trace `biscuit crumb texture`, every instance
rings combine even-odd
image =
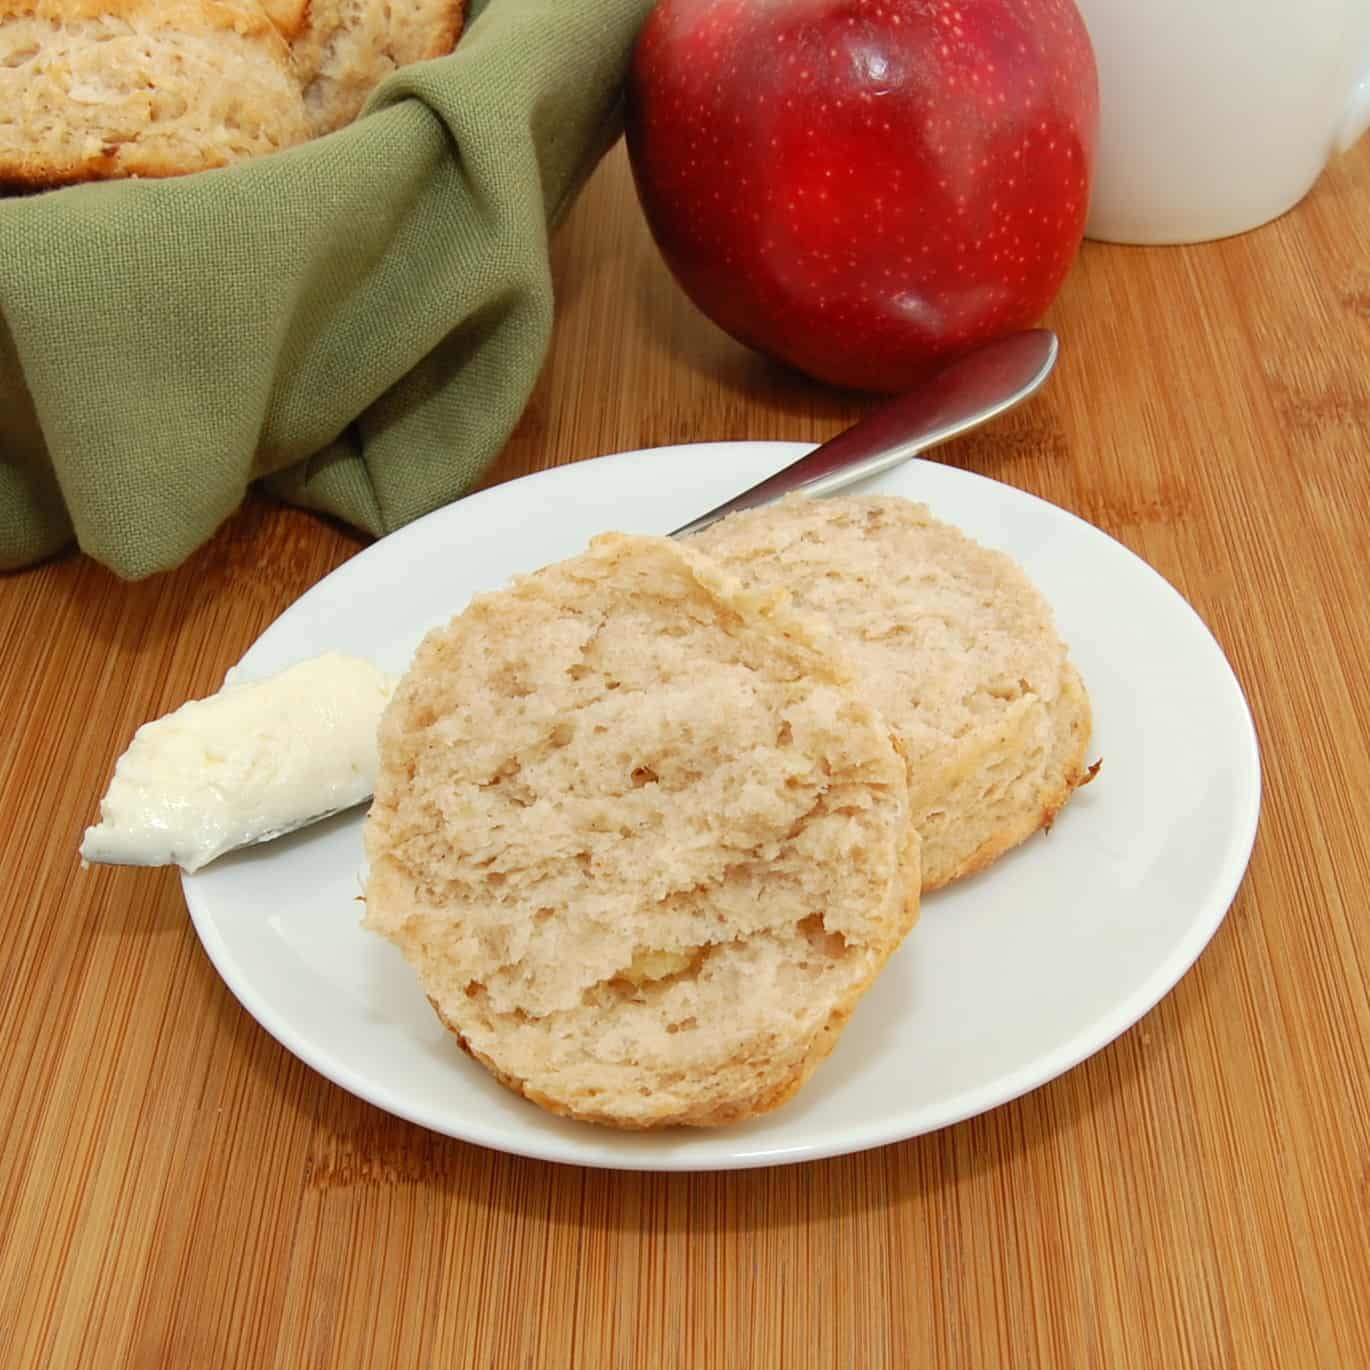
[[[275,152],[338,129],[357,116],[374,87],[397,67],[450,52],[462,31],[466,0],[92,0],[0,0],[0,185],[39,189],[83,181],[135,177],[161,178],[216,168]]]
[[[689,539],[754,590],[790,592],[801,609],[821,615],[840,638],[870,699],[899,736],[909,767],[913,821],[921,836],[924,893],[982,868],[1050,822],[1087,776],[1085,761],[1091,726],[1088,696],[1055,626],[1050,606],[1016,562],[933,517],[925,506],[892,496],[812,498],[795,496],[773,505],[731,516]]]
[[[853,1008],[917,917],[918,845],[909,822],[906,768],[884,721],[861,696],[823,629],[789,610],[783,596],[745,592],[708,559],[665,539],[605,535],[585,553],[477,600],[423,643],[381,722],[377,795],[365,829],[370,872],[364,924],[400,946],[442,1020],[503,1083],[553,1112],[625,1128],[733,1123],[783,1104],[830,1051]]]

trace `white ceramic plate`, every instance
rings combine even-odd
[[[397,950],[360,928],[361,811],[264,847],[236,854],[183,881],[189,909],[208,956],[245,1008],[288,1049],[334,1082],[385,1110],[442,1133],[513,1153],[584,1165],[665,1170],[733,1168],[807,1160],[871,1147],[939,1128],[1007,1101],[1066,1071],[1135,1023],[1187,970],[1222,920],[1242,877],[1256,832],[1260,787],[1257,745],[1245,698],[1220,648],[1183,598],[1135,555],[1076,517],[1008,486],[931,462],[912,462],[865,487],[925,500],[937,515],[1018,559],[1048,597],[1093,698],[1096,731],[1089,755],[1105,759],[1100,780],[1078,794],[1053,826],[978,876],[925,899],[922,920],[859,1007],[834,1053],[795,1100],[772,1115],[729,1129],[627,1135],[555,1118],[499,1087],[440,1026]],[[267,630],[244,658],[244,674],[263,676],[325,649],[356,653],[402,671],[424,631],[460,611],[471,594],[576,551],[603,528],[662,533],[794,460],[804,444],[730,443],[659,449],[586,461],[499,486],[441,510],[366,549],[311,590]]]

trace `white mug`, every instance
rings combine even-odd
[[[1348,148],[1370,127],[1370,0],[1076,0],[1094,42],[1100,85],[1100,140],[1086,236],[1107,241],[1156,244],[1205,241],[1246,231],[1277,217],[1302,199],[1333,155]]]

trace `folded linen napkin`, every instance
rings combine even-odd
[[[280,497],[381,535],[469,491],[521,415],[546,352],[553,313],[547,235],[619,130],[621,90],[632,42],[652,0],[474,0],[467,29],[453,55],[397,71],[377,90],[360,120],[328,137],[238,166],[174,179],[84,185],[0,202],[0,567],[17,568],[72,542],[122,576],[135,579],[176,565],[211,536],[256,479]]]

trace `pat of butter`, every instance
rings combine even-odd
[[[367,660],[328,653],[300,663],[266,680],[240,684],[232,671],[221,690],[140,727],[117,764],[96,825],[86,831],[80,854],[86,862],[153,866],[175,864],[191,873],[231,849],[275,836],[360,803],[372,794],[377,766],[376,725],[397,681]]]

